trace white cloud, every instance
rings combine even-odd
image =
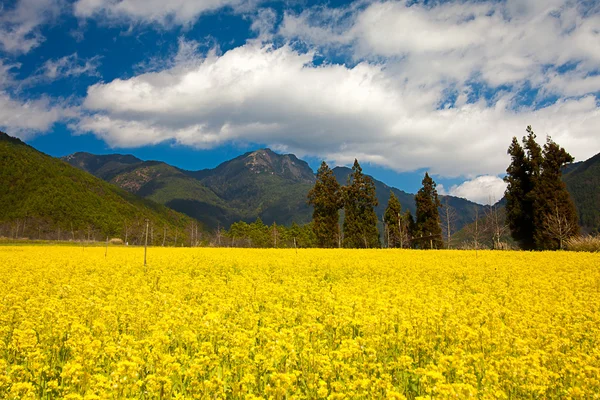
[[[469,176],[503,173],[509,160],[505,153],[513,135],[521,136],[527,124],[532,124],[542,140],[547,133],[580,160],[595,154],[600,148],[596,127],[600,125],[600,113],[596,98],[592,95],[574,99],[564,99],[544,108],[513,108],[513,94],[499,94],[491,106],[486,102],[467,103],[440,110],[437,105],[443,96],[438,86],[414,88],[384,64],[360,63],[353,67],[332,64],[312,65],[314,53],[301,53],[288,46],[274,48],[253,42],[219,55],[211,54],[194,62],[189,57],[165,70],[142,74],[129,79],[96,84],[89,88],[84,104],[88,114],[77,125],[79,132],[93,132],[112,146],[133,147],[173,140],[184,145],[207,148],[233,142],[265,143],[303,155],[319,156],[336,163],[348,164],[355,158],[400,171],[428,168],[432,174],[447,176]]]
[[[56,18],[62,11],[65,5],[64,0],[17,0],[13,8],[8,8],[0,3],[0,50],[10,53],[26,53],[38,46],[45,40],[40,31],[40,27]]]
[[[14,82],[14,78],[11,70],[20,68],[20,64],[16,63],[8,63],[4,60],[0,59],[0,90],[13,84]]]
[[[321,8],[308,9],[299,14],[286,14],[279,33],[286,39],[299,39],[313,45],[328,49],[351,46],[351,54],[357,59],[385,59],[389,69],[394,69],[410,86],[447,88],[455,86],[459,89],[472,82],[479,82],[492,87],[529,84],[534,87],[542,87],[555,76],[559,67],[568,63],[578,63],[579,79],[584,79],[587,74],[597,70],[600,62],[600,7],[592,8],[588,3],[565,0],[511,0],[504,2],[482,2],[468,1],[436,3],[432,6],[396,1],[375,2],[363,8],[351,7],[344,11]],[[560,85],[550,85],[547,89],[561,89]],[[574,84],[584,88],[584,81]]]
[[[24,81],[15,80],[13,70],[20,68],[20,64],[7,64],[4,60],[0,59],[0,129],[11,135],[26,139],[47,132],[55,123],[71,119],[77,118],[78,114],[77,108],[72,106],[61,100],[53,99],[45,96],[35,99],[22,99],[16,96],[14,92],[15,87],[21,86]]]
[[[83,75],[96,76],[100,76],[97,70],[100,65],[100,56],[95,56],[88,59],[81,59],[75,52],[73,54],[56,59],[50,59],[45,62],[41,68],[40,71],[44,77],[53,80],[69,77],[75,77]]]
[[[44,98],[33,100],[19,100],[12,97],[6,92],[0,91],[0,129],[11,135],[24,139],[27,139],[36,135],[47,132],[56,122],[77,116],[77,110],[61,105],[54,105],[48,98]]]
[[[453,196],[465,198],[480,204],[494,204],[502,198],[506,189],[506,184],[502,179],[497,176],[488,175],[484,175],[471,180],[466,181],[459,185],[455,185],[451,187],[448,193]]]
[[[193,23],[199,15],[226,7],[240,8],[249,7],[252,1],[242,0],[120,0],[78,0],[74,5],[74,12],[76,16],[86,18],[95,17],[102,17],[112,21],[129,21],[143,23],[156,23],[166,26],[175,24],[182,25]]]

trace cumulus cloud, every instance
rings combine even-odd
[[[143,0],[78,0],[74,5],[74,12],[76,16],[84,18],[99,17],[114,21],[130,21],[138,23],[155,23],[166,26],[175,24],[182,25],[193,23],[199,15],[226,7],[239,8],[250,7],[251,2],[246,0]]]
[[[298,14],[286,13],[279,34],[290,40],[300,40],[323,48],[350,47],[354,59],[384,59],[414,87],[458,88],[460,93],[466,85],[478,82],[495,88],[504,85],[528,85],[559,91],[565,87],[558,82],[546,86],[566,64],[575,63],[579,72],[570,77],[569,84],[576,88],[568,95],[581,95],[587,82],[597,87],[597,82],[587,79],[588,74],[598,70],[600,59],[600,7],[589,2],[577,2],[569,0],[511,0],[500,2],[480,2],[470,1],[435,3],[431,5],[402,1],[375,2],[363,8],[352,6],[345,10],[321,8],[311,8]]]
[[[132,147],[171,141],[200,148],[209,148],[232,142],[264,143],[302,155],[313,155],[341,164],[351,163],[354,158],[400,171],[428,168],[432,174],[448,176],[496,175],[504,171],[508,162],[506,150],[513,135],[521,136],[529,123],[540,135],[549,134],[579,159],[593,155],[600,147],[596,128],[600,123],[600,114],[596,98],[592,95],[562,100],[543,108],[513,107],[511,94],[499,95],[493,105],[480,101],[444,108],[436,107],[443,94],[436,88],[414,88],[382,63],[361,62],[352,67],[334,64],[314,65],[314,53],[300,52],[287,45],[277,48],[252,42],[220,55],[210,54],[191,63],[188,56],[185,62],[175,63],[167,69],[91,86],[83,104],[88,113],[77,125],[78,131],[94,133],[114,147]]]
[[[71,106],[62,101],[45,97],[34,99],[22,99],[16,96],[13,89],[23,83],[14,78],[14,70],[18,69],[20,65],[16,63],[8,63],[4,60],[0,59],[0,130],[5,131],[11,135],[26,139],[46,132],[57,122],[69,119],[76,118],[78,114],[77,108]]]
[[[506,189],[506,184],[502,179],[497,176],[488,175],[484,175],[471,180],[466,181],[459,185],[453,185],[447,193],[451,195],[468,199],[477,203],[490,205],[494,204],[502,198]]]
[[[60,121],[76,117],[77,113],[76,109],[61,105],[54,104],[50,99],[46,98],[31,100],[21,100],[13,98],[6,92],[0,91],[0,129],[11,135],[23,139],[27,139],[39,134],[47,132],[54,124]]]
[[[42,25],[52,21],[63,11],[65,4],[63,0],[17,0],[12,8],[0,3],[0,49],[10,53],[26,53],[38,46],[44,41],[44,37],[39,30]]]

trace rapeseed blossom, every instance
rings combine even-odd
[[[460,251],[184,249],[150,248],[147,267],[143,267],[143,248],[109,248],[106,258],[104,248],[28,247],[0,247],[0,398],[13,399],[152,399],[157,398],[314,399],[382,398],[393,399],[443,399],[600,398],[600,256],[587,253],[478,252]]]

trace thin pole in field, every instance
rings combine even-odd
[[[148,235],[149,219],[146,219],[146,233],[145,237],[144,256],[144,266],[146,266],[147,262],[147,249]]]

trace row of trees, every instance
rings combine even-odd
[[[314,207],[312,226],[318,247],[375,248],[381,246],[377,216],[374,209],[378,204],[373,179],[363,174],[359,161],[355,160],[352,171],[345,186],[340,186],[326,162],[322,162],[318,171],[315,185],[308,194],[308,202]],[[441,205],[438,196],[435,183],[426,172],[423,182],[423,186],[415,197],[417,209],[415,220],[409,211],[402,213],[402,207],[396,196],[391,191],[384,217],[384,240],[388,247],[443,248],[443,242],[438,209]],[[342,229],[340,231],[340,210],[344,213]]]
[[[304,248],[317,247],[316,238],[312,228],[312,224],[300,225],[294,223],[288,227],[274,223],[271,225],[265,225],[261,219],[257,218],[253,223],[247,223],[242,221],[232,224],[229,230],[220,232],[217,236],[217,245],[225,247],[246,247],[269,248]]]
[[[548,136],[543,148],[536,142],[536,135],[529,125],[526,130],[527,134],[522,140],[522,146],[515,136],[508,150],[511,160],[505,179],[508,185],[505,193],[506,203],[506,214],[512,237],[523,250],[545,250],[562,249],[566,240],[579,233],[578,217],[575,206],[561,178],[563,167],[575,159]]]
[[[92,242],[99,241],[103,242],[107,239],[120,239],[124,243],[132,245],[144,245],[146,236],[146,228],[148,232],[148,244],[155,246],[198,246],[206,243],[211,237],[206,235],[199,223],[193,220],[179,227],[164,223],[164,221],[149,220],[146,224],[146,218],[136,218],[123,221],[120,230],[92,224],[75,224],[69,221],[60,223],[50,219],[31,216],[29,217],[17,218],[11,221],[0,223],[0,238],[16,240],[24,239],[81,242]]]
[[[475,219],[465,231],[472,239],[471,247],[480,248],[485,237],[491,237],[491,248],[502,249],[508,247],[503,235],[508,228],[514,241],[524,250],[543,250],[562,249],[566,240],[578,234],[579,230],[577,211],[562,179],[562,170],[565,165],[573,161],[573,157],[549,137],[542,148],[536,141],[536,135],[529,125],[521,146],[515,136],[508,150],[511,160],[505,179],[508,185],[505,193],[506,209],[502,211],[497,204],[487,207],[481,217],[477,208]],[[371,178],[363,174],[359,164],[356,159],[345,187],[339,185],[331,169],[324,161],[318,170],[316,184],[308,195],[309,203],[314,207],[312,227],[318,247],[374,248],[381,245],[374,208],[378,205],[374,184]],[[402,207],[395,195],[391,193],[383,219],[384,242],[388,247],[443,248],[445,231],[448,247],[451,239],[451,225],[456,218],[455,211],[447,205],[442,206],[433,180],[426,172],[421,188],[415,196],[416,208],[416,219],[408,211],[402,214]],[[340,230],[340,211],[344,211],[343,230]],[[443,222],[438,213],[442,209]]]

